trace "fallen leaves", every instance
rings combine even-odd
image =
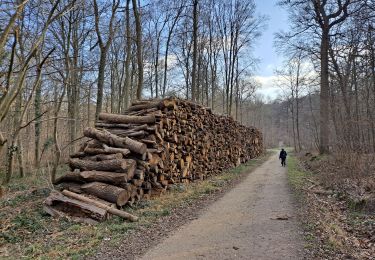
[[[309,231],[315,238],[311,252],[313,259],[352,259],[375,260],[375,251],[375,216],[361,211],[356,207],[358,199],[362,199],[370,194],[360,187],[364,183],[353,179],[345,178],[340,175],[340,169],[343,167],[338,167],[332,161],[326,162],[319,161],[319,165],[310,162],[307,168],[314,173],[315,177],[313,180],[310,179],[305,182],[305,186],[301,190],[303,194],[303,218],[306,224],[310,226]],[[340,176],[340,178],[331,178],[328,176]]]

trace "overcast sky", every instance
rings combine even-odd
[[[259,69],[256,73],[256,78],[262,85],[261,89],[257,91],[267,97],[268,95],[271,99],[275,99],[280,91],[278,87],[273,87],[273,73],[275,68],[280,65],[282,61],[282,57],[278,55],[274,47],[274,34],[279,31],[288,29],[288,21],[287,23],[288,16],[286,10],[276,5],[277,0],[255,0],[257,7],[259,13],[268,17],[267,27],[260,38],[259,38],[254,50],[254,55],[260,59]]]

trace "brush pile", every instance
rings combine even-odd
[[[88,139],[76,154],[72,154],[69,163],[71,171],[55,180],[54,184],[66,190],[62,193],[54,193],[46,200],[45,207],[47,211],[62,211],[70,215],[84,217],[100,221],[106,218],[106,211],[110,208],[129,206],[143,198],[159,195],[167,190],[171,184],[180,183],[188,183],[195,180],[204,179],[213,174],[218,174],[224,170],[236,166],[260,155],[263,150],[262,135],[257,129],[241,125],[230,117],[213,114],[210,109],[188,101],[171,98],[160,100],[135,101],[124,115],[117,114],[101,113],[95,127],[86,128],[83,133]],[[88,203],[87,199],[100,202],[99,212],[88,207],[97,207],[99,204]],[[82,207],[79,203],[88,204]]]

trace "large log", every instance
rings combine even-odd
[[[98,161],[100,162],[94,161],[88,161],[74,158],[69,160],[69,162],[71,169],[78,169],[82,171],[104,171],[119,172],[123,173],[134,172],[136,166],[136,162],[134,160],[130,159],[120,159],[114,160]]]
[[[124,115],[105,113],[100,113],[99,116],[99,120],[105,121],[106,122],[124,124],[151,124],[156,122],[156,120],[154,115],[140,116],[134,116]]]
[[[60,182],[59,185],[59,190],[63,190],[66,189],[73,192],[78,193],[82,193],[81,187],[82,183],[70,182]]]
[[[110,129],[111,128],[120,128],[126,130],[132,129],[137,126],[140,126],[136,124],[122,124],[112,123],[96,122],[95,125],[95,127],[102,128]]]
[[[115,154],[120,153],[125,157],[130,154],[130,150],[129,149],[121,148],[110,147],[104,144],[103,145],[104,149],[98,148],[92,148],[86,147],[84,150],[83,155],[89,155],[108,154]],[[80,158],[84,157],[85,156],[80,156]],[[70,156],[72,157],[70,158],[76,158],[74,157]]]
[[[105,172],[103,171],[84,171],[80,173],[80,175],[85,182],[101,182],[110,184],[115,185],[119,185],[128,181],[128,175],[130,171],[129,170],[128,173]]]
[[[85,156],[84,159],[86,160],[97,161],[112,160],[121,159],[123,158],[123,154],[121,153],[115,153],[111,154],[98,154],[90,156]]]
[[[144,110],[154,108],[160,108],[162,104],[160,101],[153,101],[151,102],[139,102],[141,103],[134,102],[131,104],[133,105],[128,108],[129,113],[131,111],[133,111]]]
[[[121,217],[128,220],[133,221],[133,222],[138,220],[138,217],[126,212],[106,205],[98,201],[90,199],[81,195],[65,190],[62,193],[67,196],[71,197],[71,198],[79,200],[87,203],[92,204],[98,207],[106,210],[110,213]]]
[[[169,108],[176,109],[176,100],[172,99],[163,99],[165,100],[153,101],[147,101],[149,102],[144,101],[140,102],[133,102],[131,107],[127,108],[129,112],[133,111],[146,110],[154,108],[162,109],[163,108]]]
[[[102,221],[106,219],[107,215],[107,211],[105,209],[74,199],[69,198],[57,192],[53,192],[44,202],[44,204],[58,211],[62,212],[67,213],[71,216],[82,218],[90,218],[98,221]]]
[[[123,138],[113,134],[105,130],[98,130],[94,128],[90,127],[89,127],[84,130],[84,136],[95,139],[110,146],[112,146],[122,148],[127,148],[131,151],[141,154],[144,154],[147,150],[147,145],[143,143],[139,142],[128,137]]]
[[[61,183],[71,182],[75,183],[79,183],[96,182],[94,181],[106,183],[114,185],[119,185],[128,181],[128,175],[130,171],[127,173],[122,173],[102,171],[84,171],[79,173],[75,172],[70,172],[60,177],[55,180],[54,184],[57,185]]]
[[[64,175],[57,178],[56,179],[53,183],[55,185],[57,185],[63,183],[71,183],[69,182],[78,183],[84,183],[84,181],[80,175],[79,173],[75,172],[69,172]]]
[[[119,206],[121,206],[125,205],[128,200],[129,200],[130,194],[124,189],[111,185],[99,182],[93,182],[91,183],[85,184],[81,186],[81,188],[84,192],[105,200],[111,202],[115,203]]]

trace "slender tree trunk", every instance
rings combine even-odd
[[[110,87],[111,91],[110,96],[111,97],[110,104],[110,109],[111,113],[117,113],[115,106],[116,102],[116,96],[119,95],[114,92],[116,92],[115,88],[116,89],[115,85],[116,85],[115,75],[116,65],[115,67],[112,60],[112,62],[110,70]]]
[[[320,153],[329,153],[329,61],[328,57],[329,45],[329,29],[324,27],[322,35],[320,51],[321,61],[321,72],[320,95],[320,148],[319,146]]]
[[[183,9],[183,5],[181,5],[175,17],[171,26],[168,31],[168,34],[166,43],[165,47],[164,72],[163,83],[162,96],[164,99],[167,86],[167,82],[168,64],[168,59],[170,43],[174,29],[182,13]]]
[[[298,151],[301,151],[302,149],[300,138],[299,118],[299,97],[300,83],[300,79],[301,61],[301,56],[299,56],[298,59],[296,81],[296,87],[295,94],[296,106],[295,111],[296,109],[296,127],[297,139]]]
[[[41,84],[38,84],[38,86],[36,86],[35,94],[34,107],[34,115],[36,119],[35,122],[35,140],[34,157],[35,155],[34,162],[34,166],[37,170],[39,168],[40,148],[40,143],[41,125],[41,121],[40,117],[41,113]],[[21,110],[21,107],[17,108]]]
[[[135,20],[136,34],[137,55],[138,76],[137,89],[137,94],[136,96],[138,100],[141,99],[143,86],[143,60],[142,39],[142,35],[141,20],[139,11],[137,5],[137,0],[132,0]]]
[[[5,139],[1,132],[0,133],[0,154],[2,151],[3,147],[4,147],[7,140]]]
[[[236,109],[235,114],[235,119],[238,120],[238,116],[239,102],[239,94],[240,96],[239,89],[239,74],[238,57],[236,60],[236,69],[235,86],[236,86],[235,91],[236,98],[235,99],[236,106],[235,109]]]
[[[55,156],[51,173],[51,182],[54,183],[56,178],[58,168],[60,161],[61,155],[61,151],[58,139],[58,116],[65,96],[66,84],[64,81],[64,87],[60,96],[59,97],[58,91],[56,86],[54,92],[54,96],[55,101],[54,116],[54,126],[53,130],[54,150],[54,154]]]
[[[97,99],[96,110],[95,117],[97,121],[98,119],[98,117],[102,110],[103,102],[103,93],[104,89],[105,71],[107,54],[107,48],[102,48],[104,49],[101,49],[99,64],[98,71],[99,69],[98,75],[97,94]]]
[[[197,69],[198,49],[198,0],[193,0],[193,56],[192,75],[191,94],[191,98],[195,103],[196,99],[196,95],[197,79]]]
[[[159,61],[159,56],[160,40],[160,36],[157,32],[156,47],[156,52],[154,68],[155,80],[155,95],[157,99],[159,96],[159,79],[158,75]],[[166,57],[165,59],[167,59]]]
[[[88,90],[87,99],[87,126],[90,126],[91,120],[91,98],[92,88],[91,83]]]
[[[171,37],[171,31],[168,35],[168,36],[165,48],[166,48],[165,51],[164,68],[164,76],[163,83],[162,96],[164,99],[166,91],[167,87],[167,81],[168,63],[168,59],[169,49]]]
[[[205,67],[205,84],[206,100],[206,105],[208,108],[210,104],[209,99],[209,74],[208,69],[209,67],[208,62]]]
[[[19,174],[20,178],[23,178],[25,175],[24,167],[23,154],[23,147],[20,138],[17,138],[17,144],[16,144],[18,149],[17,150],[17,158],[18,162]]]
[[[124,108],[124,112],[129,106],[129,97],[131,80],[130,75],[131,55],[132,50],[131,42],[131,38],[130,17],[130,10],[129,6],[130,4],[130,0],[127,0],[126,5],[126,50],[125,71],[125,75],[124,96],[124,102],[123,100]]]
[[[301,151],[302,149],[302,147],[300,139],[300,135],[299,118],[299,98],[297,93],[296,95],[296,128],[297,138],[298,150]]]

